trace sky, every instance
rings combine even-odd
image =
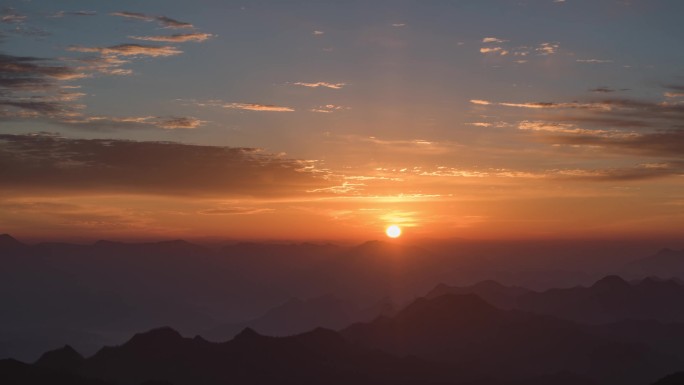
[[[678,238],[684,227],[684,31],[681,25],[684,3],[678,0],[356,1],[103,1],[7,0],[0,10],[0,231],[25,239],[185,239],[362,240],[381,238],[387,225],[400,225],[405,238],[509,239]]]

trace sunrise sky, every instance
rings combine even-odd
[[[322,240],[382,238],[388,224],[401,225],[404,237],[493,239],[681,237],[684,221],[684,29],[681,25],[684,3],[676,0],[358,1],[99,1],[7,0],[0,11],[0,231],[25,239],[225,238]]]

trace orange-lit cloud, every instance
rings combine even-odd
[[[178,34],[163,36],[129,36],[129,38],[137,40],[147,41],[162,42],[174,42],[176,43],[193,41],[198,42],[203,42],[214,36],[208,33],[191,33],[189,34]]]
[[[173,46],[159,46],[135,44],[122,44],[108,47],[91,47],[73,46],[68,48],[69,51],[92,53],[99,53],[105,55],[130,56],[140,56],[163,57],[176,55],[183,52]]]
[[[294,85],[297,85],[312,88],[316,88],[321,87],[333,89],[341,89],[347,84],[343,83],[339,83],[319,82],[312,83],[302,82],[295,82]]]

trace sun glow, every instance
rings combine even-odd
[[[392,225],[386,228],[386,235],[391,238],[397,238],[401,235],[402,231],[400,227],[396,225]]]

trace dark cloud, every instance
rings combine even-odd
[[[168,36],[128,36],[133,39],[145,41],[166,42],[178,43],[191,41],[200,42],[204,41],[212,37],[212,34],[204,33],[192,33],[188,34],[176,34]]]
[[[183,29],[194,28],[194,26],[190,23],[180,21],[170,18],[166,16],[154,16],[141,13],[133,12],[121,11],[123,12],[117,12],[111,13],[111,15],[145,21],[157,21],[161,25],[166,28],[177,29]]]
[[[86,74],[68,66],[55,64],[52,60],[30,57],[23,57],[0,54],[0,119],[11,119],[41,116],[53,116],[57,114],[71,114],[79,107],[70,102],[83,95],[81,94],[64,92],[60,87],[60,82],[86,77]]]
[[[684,176],[684,162],[674,162],[642,164],[629,168],[620,168],[593,170],[565,170],[556,172],[554,176],[562,179],[594,181],[601,182],[620,182],[639,181],[678,176]]]
[[[671,131],[626,135],[620,137],[610,136],[580,135],[555,135],[548,137],[548,140],[554,143],[573,145],[598,146],[614,151],[621,152],[626,152],[646,156],[677,158],[684,159],[684,130],[669,130]]]
[[[668,84],[664,86],[665,88],[676,91],[684,91],[684,85],[680,84]]]
[[[313,189],[326,187],[329,182],[306,171],[302,162],[261,153],[258,149],[192,145],[164,142],[142,142],[118,140],[97,140],[67,139],[50,135],[0,135],[0,191],[22,193],[26,192],[51,194],[68,193],[140,193],[171,195],[232,196],[294,196]]]

